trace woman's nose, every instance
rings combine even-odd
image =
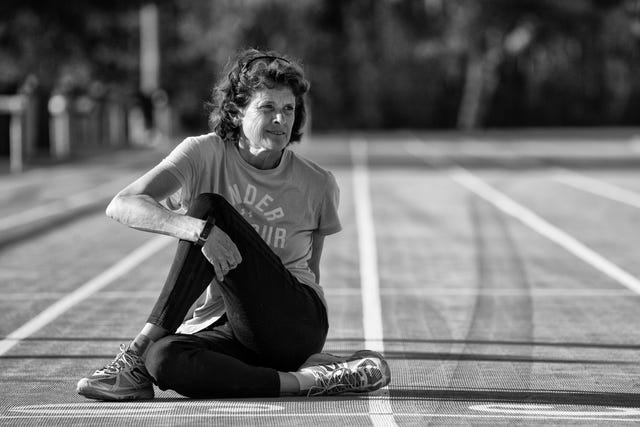
[[[286,120],[285,115],[281,112],[276,112],[273,119],[274,123],[283,124],[284,124]]]

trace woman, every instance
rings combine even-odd
[[[380,354],[364,350],[344,359],[321,353],[328,330],[326,303],[319,282],[319,265],[325,236],[342,229],[337,214],[339,190],[332,174],[286,148],[300,139],[305,117],[304,95],[310,87],[299,64],[277,53],[246,50],[233,60],[214,89],[210,121],[214,133],[186,139],[163,161],[117,195],[107,208],[107,215],[133,228],[172,236],[181,239],[168,277],[146,324],[128,347],[122,346],[114,361],[78,382],[77,392],[86,397],[104,400],[153,398],[153,384],[193,398],[336,394],[346,392],[371,392],[390,383],[389,367]],[[191,306],[204,292],[204,301],[189,320],[183,321]]]

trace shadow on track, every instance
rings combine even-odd
[[[552,347],[569,348],[573,347],[580,348],[607,349],[636,350],[640,350],[640,345],[608,343],[561,342],[534,341],[488,340],[475,340],[437,339],[417,339],[395,338],[384,338],[383,342],[386,344],[411,344],[460,345],[505,346],[521,346],[544,347]],[[362,337],[352,337],[350,338],[328,338],[326,342],[352,342],[356,343],[365,341]]]
[[[525,356],[493,354],[460,353],[432,352],[418,352],[412,351],[410,352],[384,351],[384,357],[390,360],[418,360],[451,361],[487,362],[530,363],[570,364],[601,365],[636,365],[637,361],[611,360],[583,359],[551,358],[540,358]],[[0,360],[5,359],[94,359],[100,358],[109,359],[113,358],[113,354],[12,354],[0,356]]]
[[[489,390],[473,389],[389,389],[391,401],[405,401],[418,400],[486,402],[541,404],[560,405],[583,405],[617,407],[640,407],[640,394],[636,393],[598,392],[591,391],[569,390],[558,391],[554,390],[505,390],[493,389]]]

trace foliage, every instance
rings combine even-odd
[[[203,131],[207,120],[203,108],[216,75],[235,51],[246,46],[281,50],[303,60],[312,82],[310,99],[314,128],[480,127],[491,126],[638,125],[640,118],[635,112],[640,101],[639,59],[640,27],[640,0],[220,0],[209,2],[198,0],[170,0],[159,2],[162,54],[162,83],[184,125]],[[0,8],[0,92],[14,92],[28,74],[36,75],[47,90],[67,90],[86,87],[96,79],[125,91],[136,92],[138,83],[138,8],[142,2],[120,0],[107,2],[74,0],[65,2],[5,1]]]

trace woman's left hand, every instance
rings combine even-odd
[[[213,265],[218,281],[223,281],[226,274],[242,262],[242,258],[236,245],[226,233],[218,227],[214,226],[209,237],[206,241],[202,248],[202,252],[209,262]]]

